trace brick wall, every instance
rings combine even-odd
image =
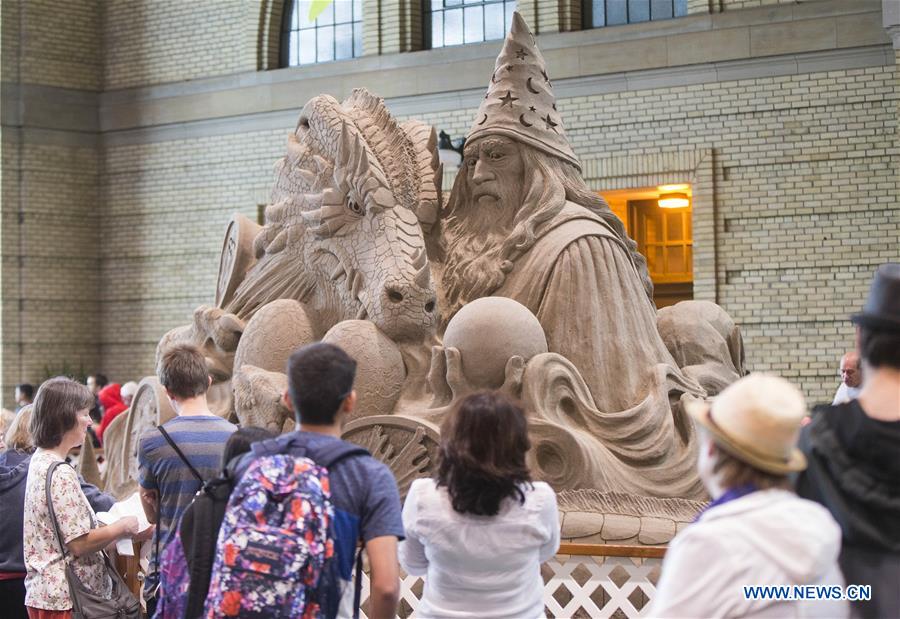
[[[38,382],[49,374],[65,371],[76,373],[93,371],[99,363],[99,244],[100,202],[98,194],[100,159],[95,137],[96,111],[90,104],[102,86],[100,37],[101,11],[94,0],[74,0],[67,2],[5,0],[0,7],[0,19],[3,126],[0,135],[0,295],[0,360],[0,392],[4,404],[11,405],[14,383]]]
[[[20,80],[24,83],[88,90],[101,90],[100,70],[102,64],[100,38],[101,11],[96,0],[74,0],[63,2],[48,0],[5,0],[0,8],[3,32],[3,81],[10,83]]]
[[[283,154],[289,127],[284,130],[107,148],[102,187],[105,215],[103,223],[102,316],[103,329],[100,343],[104,367],[112,379],[135,380],[153,371],[155,345],[168,329],[190,322],[191,312],[200,304],[213,305],[219,256],[226,226],[232,213],[238,211],[255,220],[257,204],[267,203],[274,161]]]
[[[2,148],[3,180],[2,187],[2,317],[3,361],[2,386],[4,403],[11,397],[13,385],[18,382],[37,382],[51,374],[67,369],[76,373],[93,371],[99,363],[100,291],[98,287],[100,261],[99,204],[97,193],[99,160],[95,148],[19,143],[14,130],[4,130]]]
[[[106,0],[102,3],[104,22],[104,82],[106,90],[110,90],[195,79],[255,70],[257,66],[256,39],[260,28],[261,0],[140,0]]]

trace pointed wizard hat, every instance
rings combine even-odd
[[[563,159],[581,170],[581,165],[566,137],[562,119],[557,110],[551,82],[546,69],[545,61],[526,22],[518,12],[514,12],[510,31],[506,37],[502,51],[497,58],[485,98],[481,102],[475,122],[466,138],[468,142],[487,135],[503,135],[526,143],[546,153]]]

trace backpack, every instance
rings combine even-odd
[[[197,480],[201,482],[201,488],[175,524],[175,535],[160,553],[158,529],[155,541],[160,585],[153,619],[195,619],[203,615],[218,532],[230,494],[234,486],[232,471],[227,468],[219,477],[206,482],[164,428],[159,425],[158,430]]]
[[[342,593],[341,582],[347,557],[340,561],[335,551],[338,528],[329,486],[328,468],[347,457],[369,452],[343,442],[329,453],[315,459],[281,453],[267,454],[255,445],[253,451],[263,455],[252,462],[231,494],[219,534],[206,605],[206,617],[263,617],[329,618],[337,615]],[[357,575],[357,591],[361,583],[359,569]],[[362,558],[357,555],[357,567]]]
[[[175,535],[163,551],[160,564],[160,581],[165,584],[160,589],[159,601],[153,618],[164,619],[197,619],[203,616],[205,602],[208,592],[218,534],[234,484],[233,478],[227,473],[206,483],[183,513],[175,531]]]

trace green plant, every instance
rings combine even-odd
[[[50,378],[57,376],[65,376],[82,383],[86,382],[87,373],[84,365],[81,361],[76,368],[67,361],[63,361],[59,366],[49,364],[45,364],[43,370],[43,375],[40,380],[39,384]]]

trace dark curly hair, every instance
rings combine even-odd
[[[523,485],[530,485],[531,479],[526,463],[526,454],[530,447],[526,416],[518,404],[500,393],[484,391],[470,395],[459,401],[445,419],[441,429],[441,441],[436,479],[438,487],[446,487],[454,510],[459,513],[493,516],[497,514],[504,499],[509,497],[524,503]]]

